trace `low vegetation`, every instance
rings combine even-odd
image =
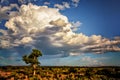
[[[120,80],[120,68],[118,67],[63,67],[65,66],[59,67],[61,66],[57,67],[45,66],[41,66],[37,67],[36,71],[36,75],[33,75],[34,70],[33,69],[32,67],[28,66],[2,66],[4,67],[0,67],[0,80]]]

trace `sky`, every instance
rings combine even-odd
[[[42,66],[120,66],[120,62],[119,64],[120,58],[120,23],[120,4],[119,6],[120,0],[0,0],[0,66],[7,65],[27,65],[22,60],[22,56],[25,55],[29,55],[34,48],[41,50],[43,54],[43,56],[39,58],[39,62],[40,61]]]

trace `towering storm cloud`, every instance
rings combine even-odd
[[[13,13],[11,10],[8,20],[5,24],[5,28],[6,26],[7,30],[0,29],[0,48],[7,49],[11,48],[15,48],[19,46],[23,46],[28,47],[42,49],[44,52],[44,54],[48,54],[52,55],[63,54],[59,56],[78,55],[81,53],[102,53],[114,51],[120,51],[120,46],[119,48],[120,42],[120,37],[115,37],[115,38],[111,40],[103,37],[100,35],[96,35],[86,36],[85,34],[81,33],[75,33],[73,29],[72,29],[75,25],[79,25],[82,23],[78,22],[73,24],[73,22],[69,22],[68,18],[60,13],[58,8],[50,8],[46,6],[40,6],[34,5],[30,3],[31,4],[26,5],[22,5],[19,9],[20,10]],[[49,49],[50,53],[46,53]],[[78,0],[73,0],[76,1]],[[12,15],[11,17],[10,15]]]

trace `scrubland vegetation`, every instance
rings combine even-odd
[[[38,66],[36,69],[36,75],[33,75],[34,70],[33,69],[31,66],[2,66],[4,67],[0,67],[0,80],[120,80],[120,68],[118,67],[68,67],[62,66],[63,67],[58,66],[60,67],[44,66]]]

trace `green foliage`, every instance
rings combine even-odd
[[[72,67],[69,69],[69,73],[76,73],[78,71],[73,67]]]
[[[39,63],[40,64],[39,60],[38,62],[38,57],[41,56],[42,56],[42,55],[41,51],[40,51],[36,49],[32,49],[32,51],[30,55],[24,55],[22,60],[25,61],[26,64],[31,64],[31,65],[33,68],[33,74],[35,77],[36,73],[36,69]]]
[[[40,64],[40,63],[37,58],[40,56],[42,56],[42,52],[36,49],[32,49],[32,53],[29,55],[24,55],[23,58],[23,62],[24,60],[26,64],[32,64],[30,65],[36,64]]]

